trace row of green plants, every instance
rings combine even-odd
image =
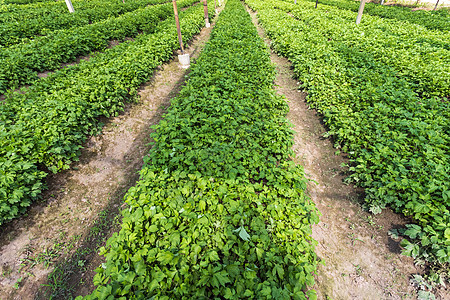
[[[83,143],[88,135],[99,132],[98,116],[111,117],[123,110],[124,102],[134,98],[137,88],[148,80],[157,66],[171,58],[178,45],[178,41],[173,19],[158,23],[155,33],[139,36],[136,40],[123,43],[76,65],[56,72],[47,77],[37,81],[35,85],[23,91],[10,94],[0,106],[0,224],[17,217],[24,212],[31,203],[38,198],[44,187],[44,179],[48,172],[56,172],[69,168],[70,161],[76,161]],[[185,42],[189,40],[198,32],[204,22],[201,5],[197,5],[182,12],[182,31]]]
[[[68,9],[65,1],[48,1],[32,2],[25,4],[7,4],[7,0],[0,0],[0,4],[4,8],[0,11],[2,11],[2,18],[0,18],[0,24],[5,22],[16,21],[20,21],[24,19],[30,19],[44,16],[49,13],[56,11],[62,13],[68,13]],[[98,0],[72,0],[72,4],[76,7],[85,8],[90,8],[94,7],[100,3]],[[110,3],[117,0],[104,0]]]
[[[43,2],[47,2],[56,1],[54,0],[2,0],[7,4],[18,4],[18,5],[34,3]]]
[[[129,0],[125,4],[118,0],[116,1],[106,2],[92,1],[93,3],[88,2],[91,7],[83,9],[75,5],[75,12],[70,14],[68,10],[61,12],[61,11],[44,9],[47,11],[37,18],[26,18],[20,11],[15,15],[19,19],[6,21],[0,24],[0,46],[9,46],[20,43],[26,43],[38,36],[44,36],[56,30],[60,30],[88,25],[112,17],[117,17],[128,12],[151,5],[167,2],[167,0]],[[2,15],[2,19],[7,16]],[[9,14],[11,18],[14,15]]]
[[[326,36],[331,42],[336,42],[371,56],[376,60],[394,69],[412,84],[415,91],[425,98],[434,96],[446,98],[450,96],[450,33],[444,34],[435,32],[416,26],[404,26],[398,22],[365,15],[364,22],[358,25],[354,23],[355,16],[354,12],[338,9],[328,6],[322,6],[313,10],[313,4],[306,0],[299,0],[297,6],[283,1],[270,1],[272,7],[281,9],[292,14],[296,18],[302,20],[315,30],[316,34]],[[439,43],[448,46],[440,47]]]
[[[137,185],[129,190],[125,198],[128,206],[123,212],[123,222],[120,232],[114,234],[100,251],[106,256],[106,261],[97,271],[94,282],[97,287],[87,299],[316,299],[315,291],[307,289],[314,283],[313,273],[318,265],[313,249],[315,243],[311,238],[311,224],[318,221],[317,210],[305,193],[306,181],[302,168],[290,161],[293,133],[286,118],[288,107],[283,97],[277,95],[273,88],[275,74],[267,48],[258,34],[242,4],[237,0],[229,0],[212,31],[210,39],[191,71],[187,84],[176,98],[172,99],[169,110],[152,135],[155,142],[146,159]]]
[[[409,224],[403,234],[409,238],[402,241],[406,254],[435,263],[444,270],[450,262],[450,189],[450,106],[448,100],[433,97],[424,99],[413,91],[413,85],[390,66],[375,59],[371,53],[361,51],[359,47],[352,47],[340,39],[325,33],[334,28],[322,27],[321,22],[313,22],[306,10],[303,18],[299,13],[297,20],[281,10],[273,9],[274,1],[246,0],[250,7],[258,12],[258,18],[272,42],[273,49],[292,61],[296,75],[308,93],[307,101],[321,113],[328,130],[327,136],[333,136],[336,146],[349,154],[351,174],[347,180],[365,188],[366,200],[372,213],[378,213],[387,206],[412,218],[416,224]],[[359,27],[340,31],[343,36],[353,37],[360,32]],[[320,14],[315,14],[314,19],[320,19]]]
[[[35,38],[31,43],[15,45],[4,49],[0,55],[0,95],[10,89],[14,89],[24,85],[30,85],[38,79],[38,72],[61,69],[61,64],[75,61],[80,56],[89,54],[93,51],[102,51],[108,47],[109,41],[114,40],[122,41],[126,38],[133,38],[142,33],[152,33],[160,21],[173,16],[173,8],[171,3],[167,3],[143,8],[120,16],[116,18],[112,18],[89,25],[55,32],[44,37]],[[196,0],[183,0],[178,4],[180,9],[193,4]]]
[[[368,14],[364,14],[360,24],[358,26],[368,27],[372,29],[376,29],[381,31],[383,35],[396,38],[399,40],[412,40],[414,44],[417,44],[450,50],[450,32],[447,30],[438,30],[402,20],[392,19],[388,19]],[[331,19],[338,17],[340,18],[338,22],[346,21],[348,23],[355,23],[356,15],[358,15],[354,11],[323,3],[316,9],[331,14],[327,16],[323,15],[321,17],[327,17]],[[311,8],[316,5],[309,0],[304,0],[298,3],[298,7]],[[383,52],[383,48],[381,48],[379,52]],[[288,3],[285,0],[280,2]]]
[[[4,6],[2,16],[5,16],[0,19],[0,23],[12,21],[22,21],[25,19],[30,19],[44,16],[48,13],[51,13],[57,11],[61,13],[69,13],[68,11],[67,4],[63,1],[59,0],[34,2],[31,3],[18,5],[19,4],[5,4],[6,0],[0,0],[0,4]],[[98,0],[71,0],[74,7],[80,10],[89,9],[93,8],[107,4],[113,4],[118,2],[123,3],[123,1],[119,0],[106,0],[102,1]],[[133,2],[136,0],[131,0],[129,1]]]
[[[412,11],[410,7],[380,5],[377,3],[370,2],[365,4],[364,12],[365,16],[367,14],[384,18],[398,20],[420,25],[432,30],[450,31],[450,15],[448,10],[427,11],[423,10]],[[324,4],[358,12],[360,1],[350,0],[319,0],[319,5]],[[315,2],[315,0],[308,0],[311,2]],[[294,2],[290,0],[289,2]]]

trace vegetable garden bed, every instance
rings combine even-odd
[[[258,18],[272,41],[272,47],[279,53],[293,61],[294,70],[304,89],[308,92],[308,102],[322,114],[329,131],[326,135],[335,137],[336,146],[349,153],[351,160],[349,181],[365,188],[366,200],[372,212],[377,213],[387,205],[411,218],[417,223],[408,225],[406,230],[400,230],[408,238],[403,240],[404,253],[436,264],[444,273],[431,275],[437,281],[442,283],[450,258],[450,214],[449,210],[450,154],[450,114],[449,103],[445,98],[429,97],[420,97],[415,93],[413,80],[399,75],[395,68],[382,59],[378,59],[370,50],[359,44],[351,45],[346,43],[359,34],[370,33],[370,28],[362,28],[338,21],[343,12],[336,15],[319,10],[314,10],[311,4],[301,7],[278,1],[247,0],[248,5],[258,12]],[[326,19],[335,19],[335,26],[331,25]],[[346,27],[335,35],[334,30]],[[284,11],[292,11],[294,18]],[[374,35],[373,43],[379,42]],[[390,64],[395,64],[395,60],[390,60]]]
[[[178,97],[172,100],[170,109],[153,136],[155,143],[147,158],[137,186],[129,190],[126,200],[129,207],[123,211],[124,218],[121,231],[112,237],[102,251],[108,261],[100,267],[95,278],[96,291],[85,299],[103,299],[108,297],[173,299],[222,297],[227,299],[284,298],[303,299],[314,297],[315,291],[307,290],[314,282],[313,275],[317,262],[310,236],[311,224],[318,221],[316,209],[304,192],[306,181],[302,169],[290,162],[292,134],[286,119],[287,105],[273,90],[274,71],[265,45],[258,35],[247,12],[237,0],[230,0],[227,4],[211,34],[211,38],[191,72],[187,84]]]
[[[123,108],[124,102],[133,98],[140,85],[148,80],[157,66],[173,57],[174,50],[179,46],[176,31],[173,27],[173,20],[167,20],[156,25],[155,34],[143,35],[133,42],[123,43],[73,67],[63,69],[39,81],[23,93],[15,93],[9,96],[0,108],[0,174],[2,175],[0,183],[0,224],[24,213],[33,200],[38,198],[43,188],[43,180],[49,172],[57,172],[68,168],[71,161],[76,160],[86,136],[99,131],[98,117],[117,115]],[[183,12],[183,34],[185,40],[190,40],[202,27],[202,7],[198,5]]]

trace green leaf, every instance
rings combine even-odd
[[[137,275],[141,276],[146,274],[146,267],[144,262],[143,261],[139,261],[134,264],[135,271]]]
[[[447,228],[444,233],[444,235],[445,239],[450,240],[450,228]]]
[[[282,279],[284,275],[284,270],[281,265],[277,264],[273,267],[272,273],[275,277],[276,273],[280,279]]]
[[[199,208],[202,210],[200,211],[205,211],[206,207],[206,202],[204,200],[200,200],[199,203]]]
[[[215,251],[211,251],[209,255],[210,260],[213,261],[217,261],[219,260],[219,256],[217,252]]]
[[[250,236],[247,232],[243,226],[240,226],[240,227],[234,230],[234,232],[238,232],[240,238],[245,241],[249,241],[250,240]]]
[[[166,251],[158,253],[157,258],[157,260],[163,264],[169,264],[171,263],[173,258],[173,254],[171,252]]]
[[[148,229],[149,232],[152,233],[157,232],[158,230],[158,226],[156,225],[151,225]]]
[[[256,252],[258,259],[262,259],[264,254],[264,250],[258,247],[256,247]]]
[[[215,273],[213,276],[212,284],[217,287],[221,286],[225,286],[225,284],[230,282],[229,278],[228,280],[228,274],[224,271],[220,271],[222,272]]]
[[[231,299],[235,296],[234,295],[231,289],[230,288],[226,288],[225,291],[224,295],[223,295],[225,299]]]

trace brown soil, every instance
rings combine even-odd
[[[356,188],[343,182],[344,177],[341,164],[347,162],[345,156],[336,152],[331,141],[322,137],[326,130],[321,122],[321,118],[315,110],[310,110],[306,102],[306,94],[299,90],[299,83],[295,80],[292,65],[287,59],[280,57],[271,51],[271,58],[277,69],[277,77],[275,82],[278,92],[286,96],[290,109],[288,118],[293,125],[295,143],[293,148],[296,154],[296,162],[304,167],[307,177],[313,180],[308,186],[308,192],[321,213],[320,223],[313,226],[313,238],[317,241],[316,252],[323,264],[319,266],[314,287],[318,294],[318,299],[414,299],[417,293],[409,281],[412,274],[422,273],[415,267],[413,259],[400,254],[401,250],[398,241],[391,239],[388,234],[389,230],[406,224],[408,220],[388,210],[378,215],[369,214],[362,209],[362,190]],[[262,29],[258,26],[256,14],[249,10],[260,35],[270,44]]]
[[[13,221],[2,228],[0,236],[0,299],[30,299],[42,297],[38,292],[42,284],[48,283],[47,277],[57,265],[73,273],[67,278],[69,287],[64,287],[78,295],[85,295],[93,290],[92,278],[102,259],[96,253],[97,239],[86,239],[98,228],[102,227],[97,225],[108,218],[114,220],[123,204],[123,195],[138,179],[138,172],[142,167],[144,155],[149,151],[151,126],[159,122],[172,97],[178,93],[185,79],[186,70],[180,68],[177,61],[173,61],[160,67],[151,82],[140,90],[140,103],[127,105],[124,113],[117,117],[107,120],[102,135],[90,137],[85,145],[78,163],[74,164],[72,169],[56,175],[49,176],[47,184],[49,188],[44,194],[42,202],[34,204],[29,211],[28,215]],[[204,28],[198,36],[186,50],[195,59],[209,38],[211,28]],[[94,247],[92,255],[78,256],[84,258],[74,262],[70,258],[88,249]],[[111,226],[107,227],[102,239],[104,241],[114,230],[116,222],[110,222]],[[79,264],[68,268],[64,267],[65,262]],[[105,211],[112,215],[101,217]],[[89,241],[96,241],[93,246]],[[67,298],[68,294],[60,297]]]

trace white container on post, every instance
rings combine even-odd
[[[177,0],[172,0],[174,12],[175,21],[177,30],[177,33],[179,41],[181,53],[178,57],[179,61],[181,67],[186,69],[190,67],[190,59],[189,54],[184,52],[184,48],[182,40],[181,30],[179,21],[178,12],[176,1]]]
[[[186,53],[184,54],[178,55],[179,62],[181,67],[185,69],[189,68],[190,66],[190,57],[188,53]]]

